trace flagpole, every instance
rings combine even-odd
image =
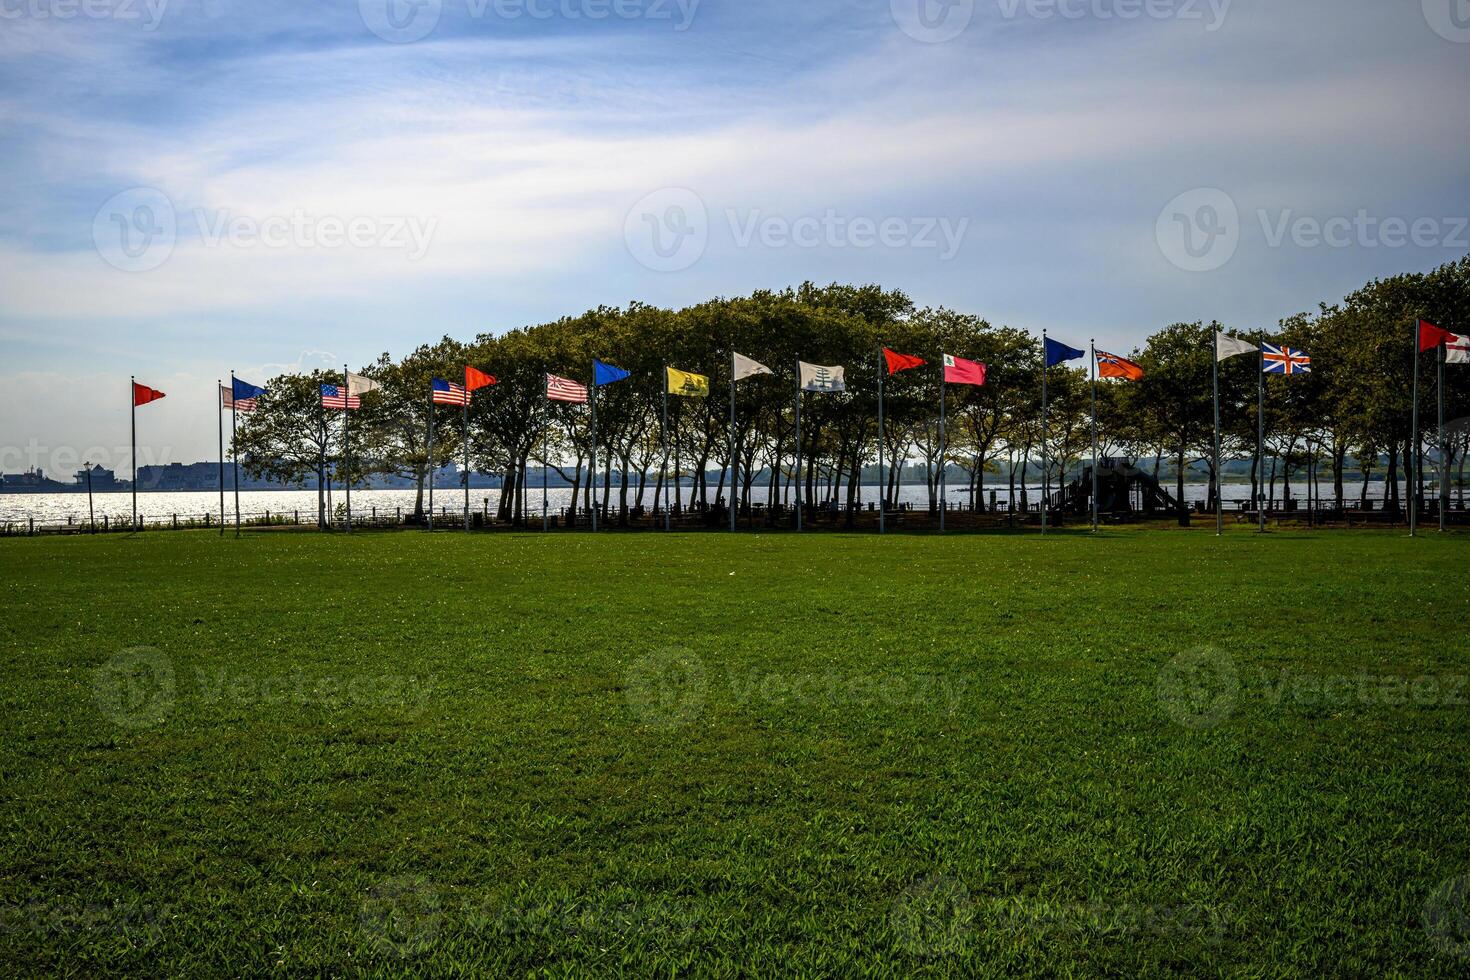
[[[597,469],[596,393],[597,389],[597,379],[596,364],[594,360],[592,383],[590,390],[591,459],[589,489],[591,496],[591,528],[594,533],[598,528],[598,505],[596,481]]]
[[[883,353],[881,347],[877,355],[878,380],[878,457],[879,479],[879,525],[880,535],[886,533],[886,483],[884,467],[884,411],[883,392],[885,369]]]
[[[735,368],[734,351],[732,347],[731,352],[732,372],[730,386],[730,436],[731,458],[730,517],[730,530],[733,534],[737,529],[737,514],[739,499],[737,488],[738,466],[738,456],[736,414]]]
[[[345,491],[345,502],[346,512],[345,531],[350,534],[352,529],[351,500],[351,479],[349,457],[349,425],[350,409],[349,405],[351,394],[350,373],[346,364],[344,364],[343,446],[342,451],[343,480]]]
[[[1258,400],[1257,485],[1258,531],[1263,533],[1266,529],[1266,499],[1262,491],[1265,485],[1264,460],[1264,374],[1265,370],[1264,347],[1258,345]]]
[[[468,412],[471,395],[470,393],[468,371],[466,371],[464,392],[463,417],[464,460],[465,464],[463,477],[464,495],[464,531],[470,531],[470,495],[469,491],[470,469],[470,445],[468,423]]]
[[[946,518],[947,490],[946,457],[947,451],[946,412],[946,380],[944,371],[943,354],[941,354],[940,370],[941,374],[941,386],[939,438],[939,456],[938,460],[939,470],[938,480],[939,488],[939,529],[942,534],[945,530]]]
[[[238,406],[234,397],[235,381],[235,374],[232,369],[231,375],[232,381],[231,389],[232,399],[232,444],[231,459],[236,532],[237,539],[240,535],[241,531],[239,495],[237,431],[238,419]]]
[[[1099,509],[1098,502],[1098,450],[1097,397],[1097,358],[1096,358],[1095,338],[1090,340],[1091,358],[1091,404],[1092,412],[1091,427],[1092,455],[1091,478],[1091,505],[1092,529],[1094,533],[1098,528]]]
[[[803,491],[801,480],[802,462],[801,427],[801,415],[802,391],[800,362],[798,362],[795,417],[796,429],[796,464],[795,468],[796,528],[798,532],[802,530],[804,504]]]
[[[543,532],[549,531],[549,428],[550,424],[549,413],[550,406],[549,387],[549,376],[545,380],[544,391],[543,430]],[[572,509],[574,515],[576,502],[573,498]]]
[[[1446,342],[1441,340],[1438,349],[1438,421],[1440,437],[1440,481],[1439,531],[1446,531],[1446,513],[1449,503],[1448,439],[1445,428],[1445,382]]]
[[[219,484],[220,522],[220,535],[224,536],[225,519],[225,485],[223,435],[223,420],[222,405],[217,405],[217,418],[219,441]],[[231,397],[232,409],[233,411],[233,378],[232,376]],[[217,381],[220,390],[223,390],[222,381]]]
[[[667,364],[665,382],[662,387],[661,432],[662,450],[661,473],[663,477],[664,495],[664,510],[665,514],[664,529],[668,533],[671,524],[670,511],[670,500],[668,478],[668,459],[669,453],[668,430]]]
[[[428,531],[432,533],[434,529],[433,520],[434,516],[433,512],[435,480],[435,469],[433,452],[434,442],[435,417],[436,413],[431,382],[430,390],[428,394],[428,430],[427,441],[428,455],[427,462],[429,482],[429,500],[427,524]]]
[[[1219,330],[1212,328],[1212,382],[1213,404],[1213,423],[1214,427],[1213,442],[1217,537],[1223,536],[1223,487],[1221,465],[1220,411],[1219,398],[1219,379],[1218,375],[1219,353],[1218,344]]]
[[[1417,509],[1422,461],[1420,451],[1419,428],[1419,378],[1420,374],[1419,325],[1416,318],[1414,328],[1413,349],[1414,364],[1412,396],[1413,400],[1412,415],[1412,438],[1409,464],[1410,472],[1410,479],[1405,481],[1409,489],[1409,528],[1411,537],[1417,536]]]
[[[1048,491],[1049,487],[1048,452],[1047,442],[1049,435],[1048,421],[1047,354],[1046,346],[1047,334],[1043,329],[1043,345],[1042,392],[1043,396],[1042,411],[1042,456],[1043,482],[1041,506],[1041,534],[1047,533],[1048,517]]]
[[[135,533],[138,529],[137,494],[137,465],[136,418],[136,383],[135,376],[131,376],[130,381],[131,439],[132,447],[131,457],[132,469],[132,529]]]

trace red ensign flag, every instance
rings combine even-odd
[[[133,382],[133,403],[135,407],[165,398],[164,392]]]

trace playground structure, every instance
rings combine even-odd
[[[1153,476],[1124,460],[1104,458],[1098,460],[1097,477],[1098,513],[1102,515],[1135,515],[1154,516],[1178,512],[1178,505],[1173,496],[1166,492]],[[1090,514],[1093,479],[1092,466],[1083,467],[1078,477],[1051,495],[1052,510],[1080,516]]]

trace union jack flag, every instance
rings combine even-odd
[[[432,403],[465,406],[470,404],[471,398],[464,387],[435,377],[432,381]]]
[[[354,410],[361,408],[361,398],[356,395],[347,395],[341,386],[322,384],[321,389],[321,398],[323,407],[344,410]]]
[[[1264,342],[1261,346],[1262,352],[1264,373],[1268,373],[1289,375],[1303,373],[1310,373],[1310,357],[1298,350],[1283,346],[1280,347]]]

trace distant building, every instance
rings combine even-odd
[[[86,489],[89,485],[93,491],[110,491],[120,489],[126,483],[118,481],[113,470],[107,469],[98,464],[93,466],[90,471],[90,484],[88,479],[89,471],[85,469],[80,470],[74,475],[78,489]]]

